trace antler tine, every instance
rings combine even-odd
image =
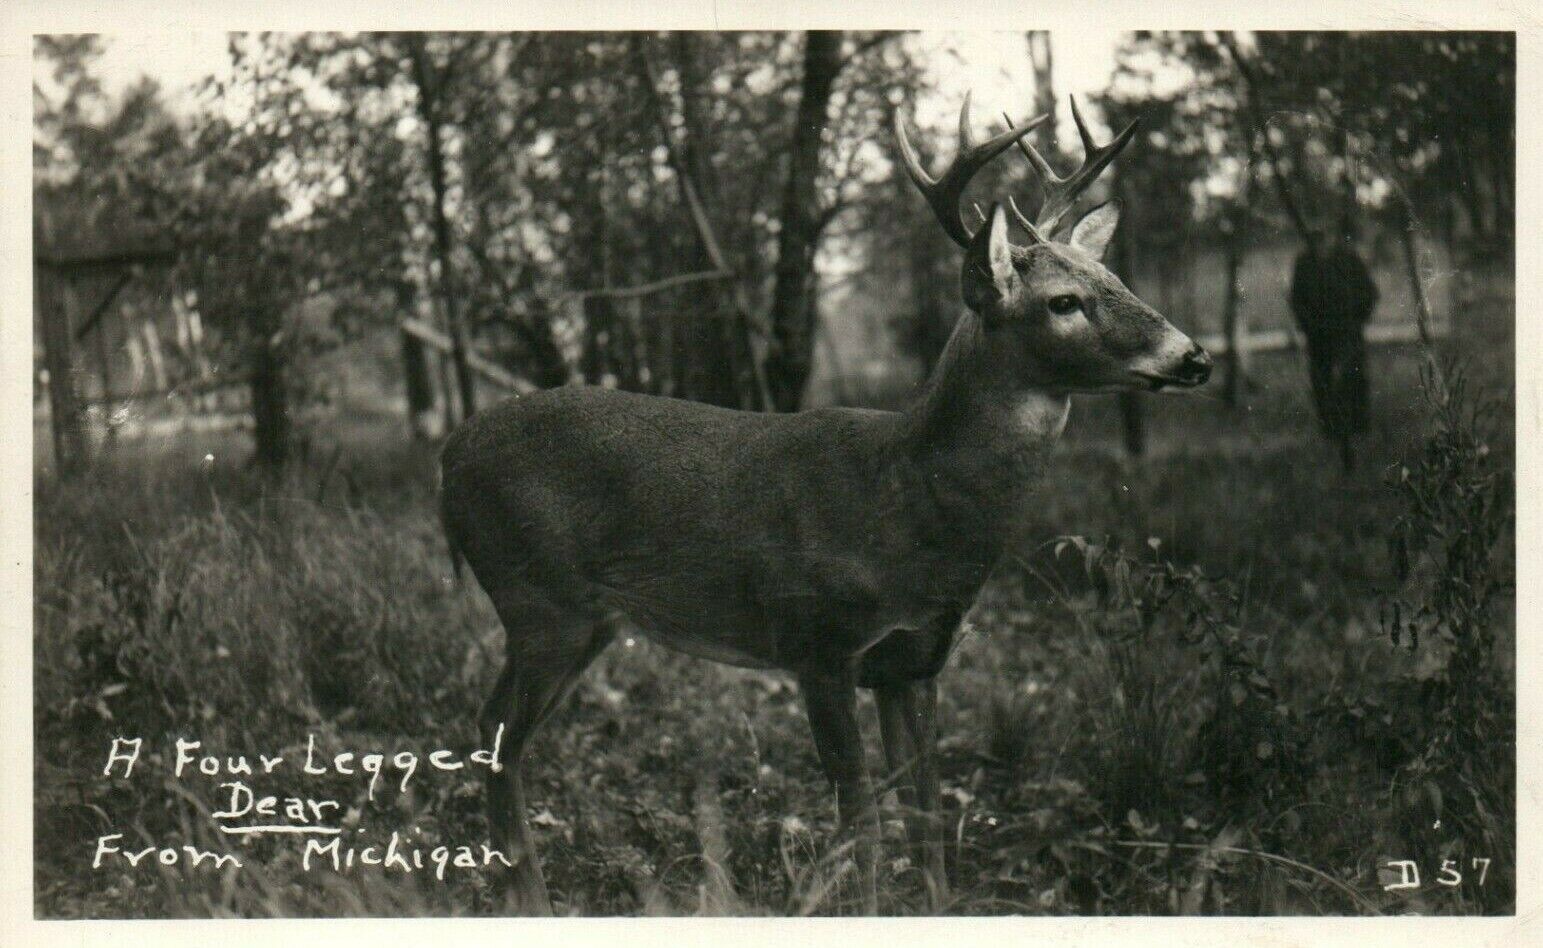
[[[950,166],[935,179],[925,171],[907,136],[901,111],[897,108],[894,118],[895,131],[906,171],[933,211],[946,233],[961,247],[967,247],[972,236],[961,215],[960,201],[968,184],[985,165],[1025,135],[1048,119],[1048,115],[1036,117],[1015,128],[1010,121],[1008,130],[983,142],[976,143],[970,127],[970,97],[967,93],[960,111],[959,150]]]
[[[1083,118],[1074,96],[1069,97],[1073,118],[1086,155],[1091,154],[1097,150],[1097,146]]]
[[[1036,149],[1021,139],[1015,143],[1020,151],[1043,180],[1047,182],[1058,182],[1062,180],[1055,175],[1053,170]],[[1005,111],[1003,117],[1008,126],[1012,127],[1011,119]]]
[[[958,126],[958,135],[961,153],[966,152],[975,147],[970,118],[972,91],[967,90],[961,105]]]
[[[1085,152],[1084,160],[1077,170],[1064,178],[1058,176],[1033,146],[1022,140],[1017,141],[1018,147],[1040,177],[1045,197],[1035,220],[1036,227],[1047,236],[1053,231],[1064,214],[1133,138],[1139,119],[1134,119],[1105,146],[1097,146],[1087,126],[1074,97],[1070,97],[1073,117]]]
[[[1021,227],[1038,241],[1042,239],[1040,232],[1036,227],[1021,211],[1018,207],[1014,198],[1010,194],[1007,201],[1011,212]]]

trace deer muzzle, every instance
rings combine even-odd
[[[1210,378],[1214,363],[1209,354],[1198,344],[1192,342],[1175,359],[1156,371],[1132,368],[1130,373],[1145,382],[1154,392],[1166,387],[1193,388],[1202,385]]]
[[[1194,344],[1183,356],[1175,375],[1178,384],[1188,387],[1194,387],[1205,383],[1210,377],[1213,367],[1213,361],[1207,352],[1198,344]]]

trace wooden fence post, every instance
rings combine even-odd
[[[105,318],[99,318],[95,327],[95,353],[101,385],[101,416],[105,435],[103,444],[110,449],[116,442],[116,429],[114,413],[114,385],[111,354],[109,346],[108,333],[109,321]]]
[[[147,318],[141,325],[141,330],[144,336],[145,346],[155,386],[158,389],[168,389],[169,383],[162,347],[154,318]]]

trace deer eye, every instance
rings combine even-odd
[[[1060,294],[1047,299],[1047,307],[1052,314],[1059,315],[1068,315],[1082,308],[1080,298],[1072,294]]]

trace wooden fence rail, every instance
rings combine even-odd
[[[1248,353],[1275,351],[1300,347],[1301,343],[1295,330],[1283,328],[1250,332],[1242,338],[1241,350]],[[1419,326],[1411,322],[1386,323],[1372,322],[1366,326],[1364,337],[1368,344],[1406,344],[1420,341]],[[1196,337],[1196,341],[1214,355],[1228,352],[1228,342],[1222,333],[1207,333]],[[1431,328],[1433,337],[1442,338],[1448,334],[1448,327],[1439,322]]]
[[[469,352],[467,358],[468,366],[480,377],[506,390],[523,394],[537,390],[538,386],[528,380],[514,374],[475,352]],[[441,353],[450,353],[452,345],[448,335],[416,319],[408,318],[401,323],[402,331]]]

